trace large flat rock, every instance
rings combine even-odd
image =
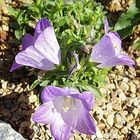
[[[26,140],[26,139],[22,137],[22,135],[14,130],[10,125],[11,124],[9,124],[5,122],[0,120],[0,140]]]

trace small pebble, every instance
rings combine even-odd
[[[125,122],[124,118],[119,114],[117,113],[114,118],[114,123],[116,127],[120,129],[121,128],[124,126]]]
[[[33,96],[29,96],[29,103],[33,103],[37,101],[37,96],[35,95],[31,95]]]
[[[96,134],[97,138],[98,138],[102,139],[103,137],[103,136],[99,128],[98,127],[97,125],[96,130],[97,131]]]
[[[6,81],[7,82],[3,82],[2,85],[2,89],[6,89],[7,87],[8,82]]]
[[[122,101],[125,101],[126,100],[126,96],[125,96],[124,92],[120,92],[119,97]]]
[[[116,98],[112,104],[113,109],[117,111],[120,111],[122,107],[121,104],[121,99],[120,98]]]
[[[122,135],[123,134],[127,134],[128,132],[128,128],[127,127],[123,127],[121,130]]]
[[[111,126],[113,126],[114,122],[114,113],[112,113],[108,115],[107,119],[107,123]]]
[[[137,117],[140,112],[140,109],[136,108],[134,108],[133,112],[135,116],[135,119]]]
[[[9,28],[8,25],[2,25],[2,30],[7,32],[8,30],[9,32]]]
[[[120,84],[120,88],[124,91],[125,91],[125,92],[129,90],[129,87],[125,82],[121,82]]]

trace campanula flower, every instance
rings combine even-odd
[[[50,129],[53,136],[56,140],[67,140],[73,135],[75,130],[79,131],[79,132],[91,135],[96,133],[96,128],[95,123],[90,114],[89,113],[91,110],[94,104],[94,97],[92,93],[90,92],[85,92],[81,93],[77,90],[69,88],[62,88],[54,86],[49,86],[45,88],[44,89],[41,94],[41,97],[43,104],[39,106],[35,113],[33,117],[33,121],[38,122],[36,123],[50,124]]]
[[[55,35],[54,30],[50,23],[46,18],[43,18],[39,20],[35,28],[34,36],[30,35],[31,34],[26,34],[22,41],[22,48],[21,52],[18,53],[15,58],[15,62],[11,68],[11,72],[16,69],[24,65],[24,66],[28,66],[39,69],[44,70],[51,70],[55,69],[56,66],[54,65],[59,65],[61,62],[61,55],[60,48]]]
[[[106,21],[105,19],[104,31],[105,29],[105,35],[101,38],[100,42],[95,45],[95,47],[93,47],[90,59],[91,59],[92,63],[93,62],[99,63],[99,65],[97,65],[97,67],[102,68],[108,67],[112,67],[118,65],[126,65],[132,67],[136,64],[135,63],[128,55],[121,52],[122,48],[122,42],[120,38],[120,37],[117,32],[108,32],[109,28],[107,19]]]

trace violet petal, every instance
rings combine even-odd
[[[68,94],[65,90],[65,89],[54,86],[46,86],[48,87],[44,88],[41,94],[41,98],[43,102],[44,103],[50,101],[54,99],[58,96],[67,96]]]
[[[93,93],[89,92],[84,92],[80,95],[81,97],[80,98],[83,104],[83,105],[87,111],[91,111],[95,103],[95,98]]]
[[[51,120],[52,122],[55,116],[55,114],[54,114],[52,109],[54,108],[53,103],[51,102],[47,102],[49,103],[45,103],[39,106],[34,114],[32,119],[34,119],[32,120],[38,123],[48,124],[49,122],[50,124]]]
[[[96,126],[94,121],[91,116],[87,111],[83,111],[83,113],[80,117],[77,122],[76,130],[77,130],[82,133],[89,134],[91,135],[96,134]]]
[[[133,65],[135,65],[135,63],[128,55],[124,54],[121,54],[116,57],[107,61],[106,61],[103,63],[97,66],[98,67],[100,68],[111,67],[118,65],[126,65],[131,67],[134,68]]]
[[[57,116],[55,120],[51,123],[50,127],[51,131],[52,134],[55,139],[56,140],[68,140],[73,134],[73,129],[71,128],[72,127],[64,123],[63,118],[62,120],[61,116]]]
[[[117,32],[110,32],[106,35],[110,37],[112,43],[115,50],[115,56],[116,56],[120,53],[121,49],[122,42],[120,38],[120,37]]]
[[[85,92],[73,94],[70,95],[71,97],[77,99],[81,100],[82,103],[85,109],[88,111],[92,110],[93,107],[95,103],[95,98],[93,93],[85,91]]]
[[[49,27],[47,28],[40,34],[35,43],[35,47],[39,50],[41,54],[51,62],[55,64],[58,64],[58,66],[61,62],[61,57],[60,48],[55,35],[53,27]]]
[[[36,40],[38,37],[46,28],[51,26],[51,24],[48,19],[44,18],[43,18],[39,20],[35,28],[34,36]]]
[[[97,45],[94,46],[96,47],[93,47],[91,55],[91,60],[92,62],[103,63],[105,61],[106,61],[115,57],[115,52],[111,41],[110,37],[109,37],[105,35]]]
[[[20,52],[16,55],[15,60],[18,64],[24,65],[36,68],[44,70],[51,70],[55,69],[55,67],[53,63],[48,60],[39,52],[39,50],[32,46],[29,47],[25,49],[26,50]]]
[[[32,35],[28,34],[27,34],[23,37],[22,42],[22,50],[24,50],[28,47],[34,44],[34,39]]]
[[[18,65],[15,61],[15,64],[14,62],[11,68],[10,71],[11,72],[23,66],[19,64]]]
[[[109,30],[109,26],[107,18],[106,20],[105,18],[104,25],[105,34],[107,34]]]

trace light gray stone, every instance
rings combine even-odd
[[[0,140],[26,140],[26,139],[22,137],[22,135],[15,131],[10,125],[11,124],[5,123],[5,122],[0,120]]]

